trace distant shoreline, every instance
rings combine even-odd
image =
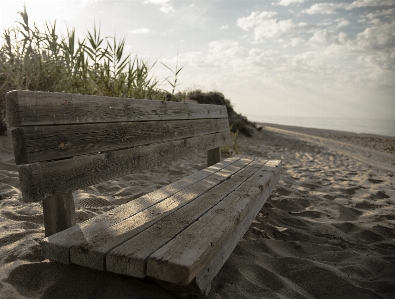
[[[333,118],[311,117],[303,117],[295,116],[291,117],[283,116],[252,116],[248,118],[253,122],[260,123],[276,124],[293,127],[313,128],[341,132],[361,134],[375,135],[395,138],[395,119],[364,119],[342,118]]]
[[[314,135],[315,131],[321,131],[325,132],[329,134],[346,135],[353,135],[361,137],[369,137],[386,138],[390,138],[395,140],[395,136],[386,135],[370,133],[347,131],[336,130],[332,129],[326,129],[311,127],[300,126],[294,125],[284,125],[276,123],[264,122],[258,122],[254,121],[257,125],[264,126],[280,127],[285,129],[292,130],[296,131],[301,130],[305,131],[307,134],[307,131],[311,131],[310,133]]]
[[[331,129],[327,129],[311,127],[307,127],[298,125],[287,125],[275,123],[265,122],[253,122],[258,125],[263,126],[261,127],[268,126],[277,127],[287,129],[294,131],[298,131],[313,135],[327,133],[325,134],[347,135],[351,136],[353,135],[357,137],[376,138],[389,138],[394,140],[395,142],[395,136],[386,135],[369,133],[348,131],[344,131]]]
[[[326,143],[324,140],[332,141],[340,146],[339,141],[343,146],[347,144],[354,146],[362,147],[369,150],[378,151],[387,155],[395,155],[395,137],[377,135],[373,134],[345,132],[342,131],[312,128],[309,128],[297,126],[282,125],[269,123],[256,123],[257,125],[262,126],[262,130],[277,131],[276,133],[283,134],[297,138],[311,141],[315,141],[316,144]]]

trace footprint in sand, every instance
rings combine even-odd
[[[383,182],[383,180],[378,180],[369,178],[368,181],[374,184],[378,184]]]
[[[41,214],[29,215],[25,215],[8,211],[3,211],[1,215],[7,219],[14,221],[22,221],[22,222],[26,221],[34,223],[41,224],[43,221],[43,215]]]
[[[357,203],[355,206],[355,208],[365,210],[373,210],[375,209],[375,205],[374,205],[367,201],[363,201],[362,203]]]
[[[391,198],[388,195],[381,191],[379,191],[375,194],[371,194],[368,198],[372,200],[382,199],[389,198]]]
[[[297,213],[292,213],[292,215],[303,217],[312,218],[332,218],[328,214],[317,211],[307,211],[309,210]]]
[[[282,187],[278,187],[275,191],[275,193],[278,193],[280,195],[286,196],[291,194],[293,192],[291,191],[290,191]]]
[[[364,187],[358,186],[356,187],[352,187],[347,189],[341,190],[348,195],[354,195],[356,192],[357,191],[361,189],[364,189]]]

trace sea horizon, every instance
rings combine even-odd
[[[337,118],[315,117],[287,116],[250,116],[249,119],[254,122],[263,123],[269,123],[281,125],[297,126],[301,127],[321,129],[332,130],[362,134],[372,134],[387,137],[395,137],[395,119],[368,119],[346,118]]]

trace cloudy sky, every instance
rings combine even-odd
[[[46,20],[53,22],[56,18],[60,29],[65,30],[65,24],[75,28],[82,39],[87,29],[92,30],[94,22],[100,23],[103,35],[125,37],[128,50],[153,61],[158,60],[174,68],[178,57],[179,65],[186,65],[180,74],[180,90],[200,88],[205,91],[218,90],[230,99],[238,111],[257,120],[265,115],[286,116],[343,117],[375,119],[395,119],[395,0],[357,0],[353,1],[287,0],[256,1],[252,0],[212,0],[208,1],[196,0],[125,0],[39,1],[35,0],[13,1],[0,0],[0,24],[2,28],[12,27],[25,1],[30,19],[40,25]],[[158,64],[154,74],[161,78],[171,75],[167,69]]]

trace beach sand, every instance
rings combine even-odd
[[[255,133],[253,138],[239,137],[242,148],[242,155],[281,159],[283,163],[282,177],[276,188],[213,282],[209,298],[395,298],[395,138],[266,124],[262,124],[263,130]],[[0,138],[0,298],[174,298],[172,294],[150,282],[116,274],[97,271],[73,265],[67,266],[46,260],[41,257],[39,242],[44,236],[42,208],[40,203],[24,203],[21,199],[17,169],[13,160],[10,136]],[[205,167],[206,157],[204,153],[192,158],[187,158],[159,169],[127,176],[75,192],[77,222],[83,221],[192,173]]]

